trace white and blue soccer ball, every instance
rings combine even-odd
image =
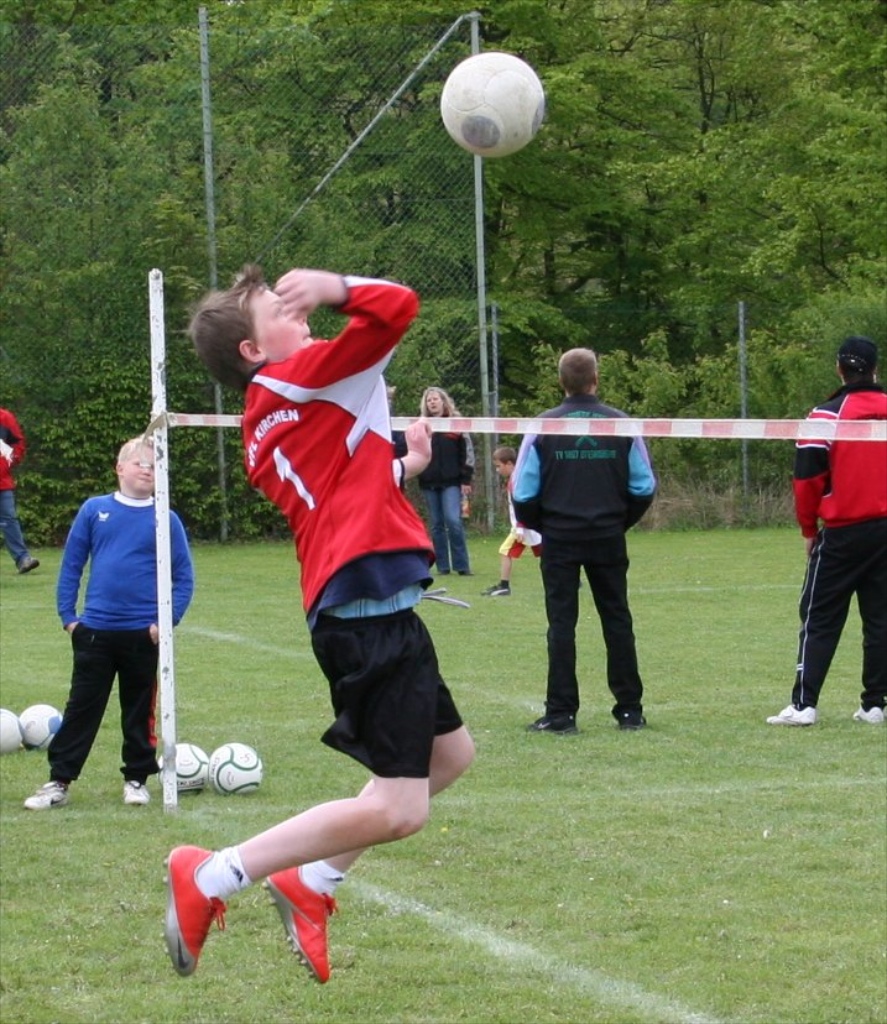
[[[209,779],[209,758],[206,752],[196,744],[182,742],[176,744],[176,780],[178,792],[198,792],[207,786]],[[161,770],[163,766],[163,755],[157,760]]]
[[[0,754],[7,754],[21,750],[23,746],[23,739],[19,717],[13,712],[3,707],[0,711]]]
[[[440,101],[441,116],[448,134],[458,145],[472,153],[485,157],[501,157],[519,151],[535,137],[545,115],[545,93],[536,72],[525,62],[512,54],[496,51],[488,51],[468,57],[454,68],[445,82]]]
[[[35,704],[25,709],[19,717],[23,745],[30,750],[43,750],[48,747],[52,739],[59,729],[62,721],[62,713],[50,704]]]
[[[262,781],[264,772],[263,761],[253,746],[238,742],[231,742],[222,745],[212,752],[209,761],[209,780],[216,792],[225,795],[250,793],[258,788]]]

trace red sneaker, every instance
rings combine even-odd
[[[327,982],[330,976],[327,933],[327,920],[336,909],[336,902],[330,895],[316,893],[302,882],[299,868],[291,868],[273,874],[266,879],[265,886],[277,906],[293,950],[321,984]]]
[[[212,855],[211,851],[192,846],[181,846],[173,849],[166,862],[168,891],[165,934],[168,950],[174,967],[181,976],[193,974],[212,922],[216,920],[220,931],[225,928],[224,915],[226,904],[219,899],[204,896],[196,884],[195,878],[197,869]]]

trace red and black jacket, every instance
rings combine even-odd
[[[830,441],[822,439],[797,441],[793,478],[793,489],[796,515],[803,535],[809,538],[816,537],[820,519],[826,527],[840,527],[876,518],[887,517],[887,443],[880,441]],[[845,385],[809,414],[808,420],[887,420],[887,393],[882,385],[873,383],[855,383]]]
[[[21,462],[26,450],[26,444],[24,435],[15,417],[9,410],[0,408],[0,439],[12,449],[11,456],[11,461],[4,457],[0,456],[0,490],[12,490],[16,486],[11,470]]]

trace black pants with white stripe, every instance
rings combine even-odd
[[[875,707],[884,708],[887,697],[887,518],[878,518],[843,527],[822,529],[811,552],[800,599],[800,628],[797,673],[791,701],[799,707],[815,707],[847,619],[852,597],[856,596],[862,623],[863,653],[861,705],[866,710]]]

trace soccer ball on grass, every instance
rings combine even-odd
[[[263,762],[255,749],[247,744],[237,742],[225,743],[212,752],[209,761],[209,779],[216,792],[224,795],[249,793],[257,789],[263,779]]]
[[[502,157],[518,151],[529,143],[537,133],[545,112],[545,97],[542,85],[534,70],[520,58],[508,53],[490,51],[471,56],[456,66],[447,79],[441,95],[440,108],[445,128],[454,141],[469,152],[486,157]]]
[[[23,743],[26,749],[32,749],[42,750],[47,748],[60,727],[62,719],[61,713],[53,706],[46,704],[35,704],[25,709],[19,717]]]
[[[205,788],[209,780],[209,758],[205,751],[194,743],[176,743],[176,771],[177,791],[181,793],[186,792],[196,792]],[[163,768],[163,760],[162,755],[158,760],[159,767]]]
[[[10,710],[3,708],[0,712],[0,754],[4,754],[16,752],[22,748],[22,732],[19,717]]]

